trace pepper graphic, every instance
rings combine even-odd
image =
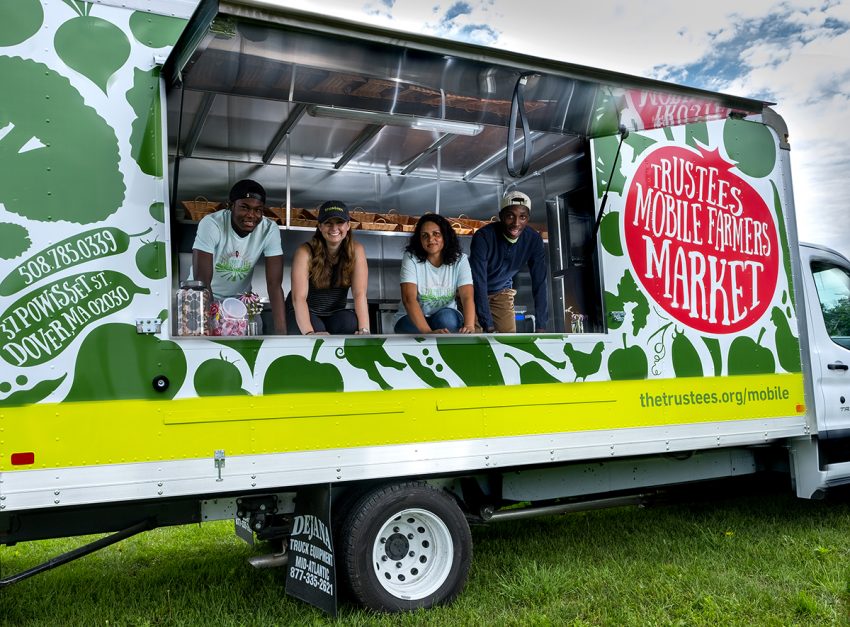
[[[344,346],[344,357],[354,367],[365,371],[370,379],[386,391],[393,388],[384,378],[377,367],[381,366],[401,370],[405,369],[405,364],[392,359],[383,347],[385,339],[355,338],[346,340]]]
[[[561,382],[548,373],[539,363],[532,361],[522,364],[512,355],[509,354],[505,356],[510,359],[520,367],[520,383],[525,384],[552,383]]]
[[[556,368],[561,369],[565,368],[566,362],[554,360],[545,354],[536,344],[536,339],[532,339],[527,337],[517,336],[513,337],[509,336],[504,336],[495,338],[498,342],[523,351],[534,357],[538,360],[545,361]]]
[[[67,374],[64,374],[57,379],[41,381],[30,389],[17,391],[0,401],[0,407],[7,407],[37,403],[43,400],[55,390],[66,378]]]
[[[494,353],[487,339],[482,337],[470,337],[466,338],[437,338],[438,350],[446,365],[462,379],[467,386],[481,386],[504,385],[504,380]]]
[[[311,392],[342,391],[344,387],[342,376],[339,371],[334,365],[317,362],[315,357],[325,340],[317,339],[314,345],[313,351],[309,360],[299,355],[290,355],[281,357],[273,361],[267,369],[264,380],[264,394],[273,394],[299,392]]]

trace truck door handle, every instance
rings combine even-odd
[[[848,365],[838,362],[834,363],[831,363],[826,366],[830,370],[839,370],[846,371],[850,368]]]

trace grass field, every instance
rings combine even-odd
[[[472,529],[475,555],[467,588],[454,605],[403,616],[379,616],[343,603],[337,624],[350,625],[850,625],[850,500],[802,501],[785,492],[772,491],[640,508],[624,508],[493,524]],[[283,594],[283,570],[254,571],[244,560],[257,551],[233,537],[233,523],[221,522],[208,525],[156,530],[129,540],[0,592],[0,625],[316,625],[333,623],[321,613]],[[36,542],[0,548],[0,563],[4,577],[78,545],[79,539]]]

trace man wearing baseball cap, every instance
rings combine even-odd
[[[285,312],[282,286],[283,272],[283,255],[280,232],[276,223],[262,215],[266,200],[266,191],[258,182],[248,179],[243,179],[234,184],[230,191],[228,208],[208,215],[200,221],[193,247],[193,260],[189,278],[201,281],[210,288],[216,301],[250,291],[254,267],[262,255],[265,259],[266,283],[274,320],[275,333],[286,334]]]
[[[531,202],[527,195],[519,191],[509,191],[503,197],[500,204],[499,221],[487,225],[476,232],[471,241],[470,264],[474,282],[474,297],[478,323],[484,332],[516,333],[513,280],[516,275],[526,264],[530,272],[535,311],[536,331],[543,332],[548,319],[548,298],[546,286],[546,261],[542,237],[533,229],[526,228],[530,218]]]

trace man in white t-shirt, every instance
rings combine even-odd
[[[284,301],[282,288],[283,270],[283,254],[279,228],[275,222],[262,216],[267,194],[264,189],[257,181],[245,179],[239,181],[231,188],[229,196],[229,208],[206,216],[200,221],[193,247],[193,260],[190,278],[201,281],[210,288],[216,300],[237,296],[250,290],[254,267],[261,256],[265,256],[266,283],[274,320],[275,333],[286,334]]]

